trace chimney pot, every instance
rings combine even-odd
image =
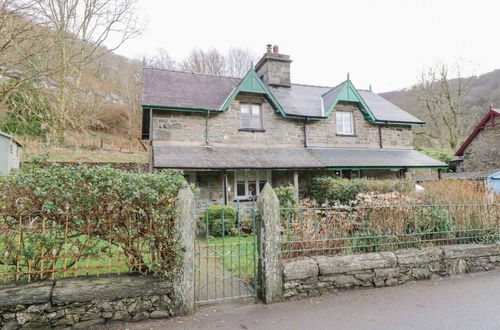
[[[272,50],[274,54],[278,54],[279,53],[279,49],[278,45],[274,45],[272,49]]]
[[[266,47],[267,53],[271,53],[272,51],[272,45],[271,44],[267,44]]]

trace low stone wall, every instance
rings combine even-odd
[[[465,273],[500,269],[500,244],[487,245],[470,244],[468,245],[456,245],[415,249],[406,249],[393,252],[386,252],[346,255],[306,257],[283,261],[283,291],[285,299],[292,300],[325,294],[340,289],[359,287],[376,287],[396,285],[411,281]]]
[[[19,285],[8,285],[0,286],[0,329],[66,327],[85,328],[111,320],[126,321],[138,321],[153,318],[163,318],[172,316],[174,308],[172,301],[171,285],[167,282],[148,276],[139,276],[125,275],[94,278],[65,279],[53,281],[45,281]]]

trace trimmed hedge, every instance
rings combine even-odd
[[[228,235],[232,235],[237,234],[236,224],[237,220],[237,212],[235,208],[231,206],[227,205],[222,205],[216,204],[210,206],[205,212],[202,221],[207,224],[207,230],[209,234],[214,237],[220,237]]]
[[[338,201],[342,203],[346,203],[355,199],[358,194],[371,192],[384,193],[396,192],[405,193],[411,192],[413,188],[412,184],[408,181],[402,180],[395,180],[387,179],[383,180],[369,179],[343,179],[335,177],[325,176],[312,179],[310,193],[312,198],[319,202],[332,201],[330,202]]]
[[[156,174],[127,172],[106,166],[88,167],[84,165],[70,167],[36,161],[25,164],[11,175],[0,178],[0,253],[3,265],[15,272],[16,266],[33,271],[47,269],[47,254],[56,261],[64,259],[67,266],[101,258],[106,261],[115,250],[120,250],[128,260],[133,272],[150,273],[169,279],[175,272],[184,248],[175,240],[175,218],[178,211],[175,204],[178,190],[187,184],[180,171],[162,171]],[[59,262],[54,262],[55,271],[64,266]]]

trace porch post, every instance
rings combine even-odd
[[[224,201],[224,205],[228,205],[228,181],[227,170],[224,170],[223,175],[223,191],[224,189],[223,195]]]
[[[296,200],[298,203],[299,199],[299,186],[298,175],[298,171],[294,171],[293,174],[294,178],[294,182],[295,194]]]

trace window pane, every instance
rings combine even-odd
[[[249,181],[248,184],[248,191],[249,197],[252,196],[257,196],[256,183],[255,181]]]
[[[252,105],[252,117],[251,122],[252,128],[261,128],[261,122],[260,118],[261,110],[261,106],[259,105]]]
[[[245,181],[238,181],[237,184],[237,196],[244,196],[246,195],[245,190]]]
[[[341,133],[343,132],[343,128],[342,113],[340,112],[336,112],[336,123],[337,133]]]
[[[250,128],[251,126],[251,122],[250,105],[248,104],[242,104],[240,105],[241,111],[240,115],[241,121],[241,127],[244,128]]]
[[[352,113],[350,112],[345,112],[343,115],[343,123],[344,133],[348,133],[352,134],[353,133],[352,128]]]

